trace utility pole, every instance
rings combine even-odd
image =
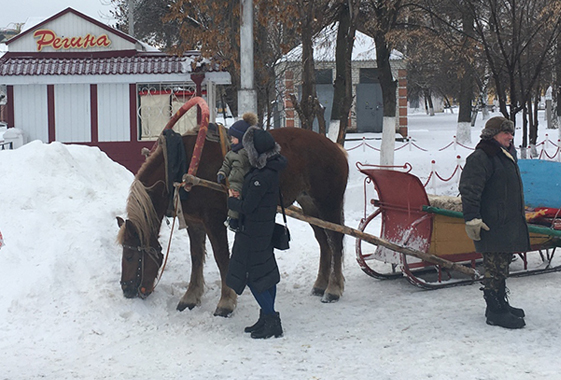
[[[242,116],[244,112],[252,112],[257,113],[257,102],[256,93],[254,89],[254,66],[253,31],[253,0],[241,0],[240,50],[240,76],[240,88],[238,91],[238,116]]]

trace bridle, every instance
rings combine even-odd
[[[134,286],[136,281],[137,285],[137,293],[142,295],[146,293],[146,289],[142,288],[142,282],[144,273],[145,259],[144,261],[145,256],[146,256],[156,263],[159,269],[163,260],[163,257],[160,261],[160,256],[163,256],[161,253],[162,248],[158,243],[158,249],[150,246],[132,246],[124,244],[123,243],[122,247],[128,249],[139,252],[138,264],[136,272],[136,276],[132,280],[126,281],[120,281],[121,286]],[[156,286],[154,285],[151,290]]]

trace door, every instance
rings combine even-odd
[[[372,132],[381,133],[383,126],[383,99],[381,87],[379,83],[360,83],[356,85],[356,114],[357,132]]]

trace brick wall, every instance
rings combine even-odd
[[[397,99],[398,113],[398,131],[403,137],[407,137],[408,133],[408,120],[407,116],[408,114],[407,93],[407,71],[404,69],[398,69],[398,95]]]

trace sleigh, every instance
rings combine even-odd
[[[357,163],[358,168],[365,176],[365,198],[369,184],[373,184],[377,195],[377,199],[365,199],[365,212],[358,229],[368,235],[374,235],[402,247],[406,247],[438,257],[461,266],[482,270],[482,256],[475,251],[474,243],[465,233],[460,197],[439,197],[429,196],[419,179],[408,171],[412,168],[407,165],[399,170],[389,170],[374,166]],[[409,282],[423,288],[433,289],[471,283],[480,279],[480,275],[469,276],[434,263],[379,245],[373,246],[359,237],[356,241],[356,258],[363,272],[377,279],[393,279],[405,276]],[[529,223],[531,252],[515,254],[510,268],[511,276],[520,276],[561,270],[561,262],[555,262],[555,249],[561,245],[561,230],[554,228],[559,225],[559,216],[552,217],[551,211],[546,219],[544,212],[541,224]],[[520,165],[529,212],[536,216],[535,210],[541,208],[553,209],[556,194],[560,194],[561,185],[551,183],[551,178],[561,178],[561,164],[557,163],[555,167],[523,160]],[[366,216],[366,202],[375,207],[373,212]],[[543,191],[543,180],[550,180],[546,187],[548,191]]]

